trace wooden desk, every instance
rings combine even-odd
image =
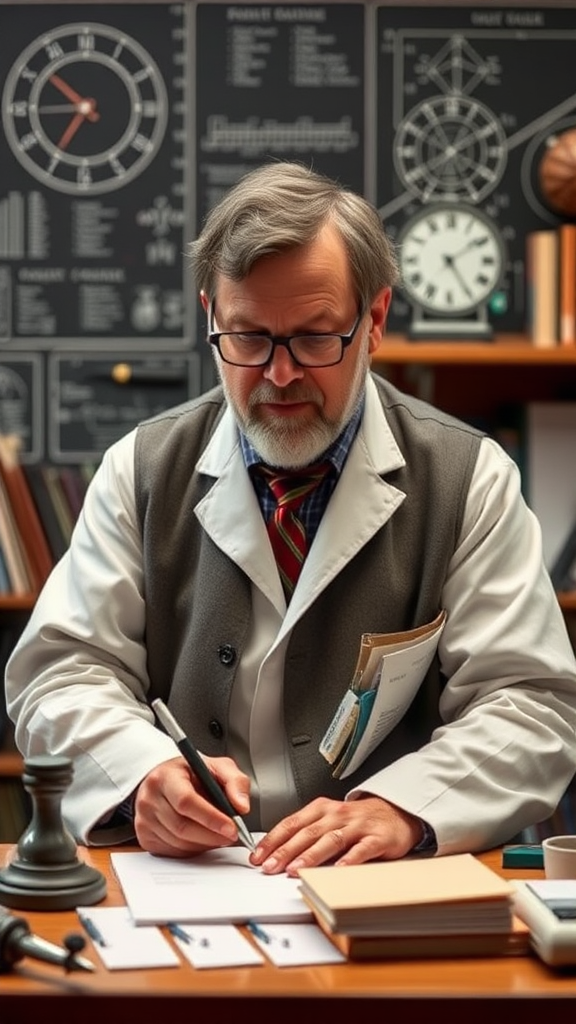
[[[553,1012],[562,1015],[555,1020],[568,1024],[576,1016],[576,970],[563,973],[552,971],[534,957],[371,962],[297,968],[277,968],[271,965],[234,969],[196,970],[185,961],[180,968],[108,972],[101,965],[97,954],[88,940],[85,952],[98,967],[94,974],[75,973],[67,976],[56,968],[27,959],[18,963],[11,974],[0,976],[0,1024],[38,1024],[39,1018],[72,1020],[74,1013],[81,1024],[131,1024],[136,1011],[145,1021],[159,1013],[165,1014],[162,1024],[194,1023],[205,1019],[210,1024],[231,1024],[258,1012],[267,1024],[279,1016],[299,1014],[301,1024],[323,1013],[326,1024],[355,1023],[354,1016],[361,1012],[390,1020],[390,1012],[422,1021],[421,1013],[431,1014],[443,1024],[511,1024],[522,1017],[522,1024],[536,1024],[549,1009],[541,1001],[553,1000]],[[46,913],[12,911],[26,917],[34,933],[59,944],[67,933],[79,930],[74,911]],[[122,905],[123,897],[115,878],[110,875],[108,850],[80,849],[79,856],[107,874],[109,892],[101,905]],[[501,851],[492,851],[481,858],[505,877],[540,877],[541,871],[500,871]],[[13,846],[0,845],[0,863],[4,863]],[[56,1005],[45,1002],[56,998]]]

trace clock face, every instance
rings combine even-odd
[[[403,290],[410,302],[431,314],[450,318],[469,314],[476,311],[484,304],[500,282],[503,270],[504,256],[502,240],[492,222],[478,209],[454,204],[424,206],[405,226],[398,241]]]
[[[151,56],[139,43],[118,28],[92,23],[80,23],[61,26],[40,36],[21,53],[8,74],[2,99],[2,117],[7,141],[16,157],[27,171],[43,184],[57,191],[75,195],[100,194],[119,188],[135,178],[149,165],[161,145],[168,118],[166,87],[158,68]]]

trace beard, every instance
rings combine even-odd
[[[363,396],[369,365],[369,355],[367,349],[361,349],[356,361],[348,397],[340,414],[332,418],[327,417],[323,411],[324,399],[322,392],[311,383],[297,382],[285,388],[278,388],[264,379],[252,391],[245,409],[239,408],[234,392],[217,366],[226,399],[233,411],[240,428],[265,463],[271,467],[285,469],[300,469],[317,461],[339,436],[351,418]],[[282,401],[305,402],[313,405],[316,411],[312,419],[308,413],[301,417],[280,417],[275,421],[269,419],[263,420],[259,411],[262,403],[273,403]]]

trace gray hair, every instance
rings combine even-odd
[[[277,162],[259,167],[242,178],[209,213],[199,236],[188,248],[197,288],[204,291],[210,300],[214,298],[216,279],[219,273],[234,281],[242,281],[260,258],[304,245],[314,239],[329,220],[340,233],[347,250],[360,309],[366,310],[381,288],[396,284],[399,276],[394,248],[386,233],[378,212],[367,200],[330,178],[297,163]]]

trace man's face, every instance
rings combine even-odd
[[[244,433],[269,465],[287,468],[301,467],[315,461],[337,437],[349,419],[362,393],[370,356],[381,340],[390,298],[390,289],[383,289],[363,318],[340,363],[329,367],[300,367],[284,346],[277,346],[268,366],[254,368],[238,367],[225,363],[215,355],[226,396]],[[358,313],[347,253],[338,232],[327,224],[314,241],[299,249],[262,258],[244,280],[237,282],[223,276],[218,277],[215,296],[216,316],[215,331],[260,331],[280,336],[311,332],[349,333]]]

